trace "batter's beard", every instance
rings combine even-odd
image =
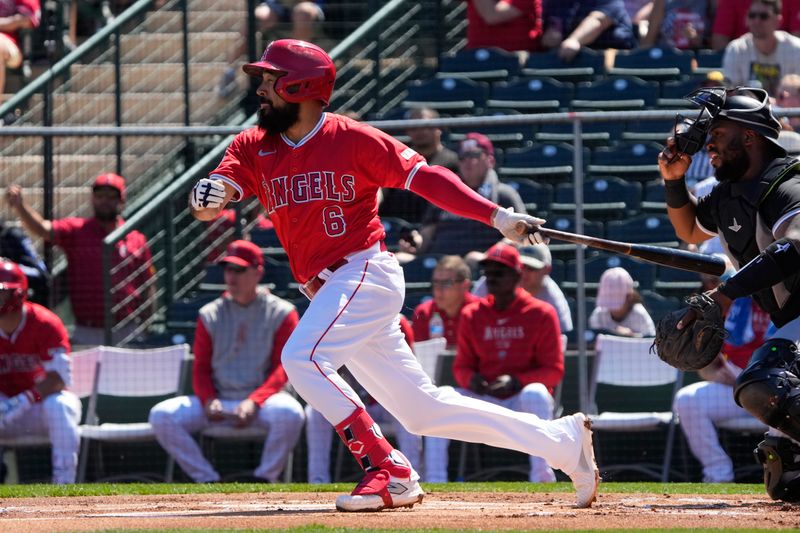
[[[271,135],[279,134],[286,131],[298,121],[300,107],[298,103],[287,103],[285,107],[279,108],[271,106],[267,110],[259,108],[258,127]]]
[[[720,166],[715,169],[715,177],[721,182],[727,181],[730,182],[737,182],[742,178],[749,168],[751,163],[749,155],[745,152],[742,142],[738,140],[731,143],[726,151],[733,156],[721,162]]]

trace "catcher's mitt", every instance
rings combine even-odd
[[[715,301],[705,294],[693,294],[685,299],[689,307],[673,311],[661,319],[656,326],[656,334],[651,353],[654,347],[659,357],[668,364],[683,371],[694,371],[708,366],[721,351],[726,334],[721,309]],[[680,330],[675,328],[678,323],[690,309],[694,309],[696,318],[692,323]]]

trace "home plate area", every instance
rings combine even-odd
[[[291,493],[265,492],[241,494],[216,494],[5,499],[0,504],[0,531],[18,532],[87,531],[120,528],[217,528],[234,529],[239,528],[268,529],[315,525],[334,527],[384,528],[444,528],[510,530],[533,529],[686,528],[692,527],[781,529],[800,527],[800,507],[772,501],[765,495],[701,495],[631,494],[602,493],[592,509],[577,509],[572,506],[573,494],[566,492],[536,493],[470,493],[438,492],[434,489],[429,491],[423,503],[412,508],[374,513],[339,513],[334,508],[335,493]]]

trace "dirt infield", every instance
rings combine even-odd
[[[374,528],[412,528],[417,527],[505,529],[572,529],[729,527],[775,529],[800,527],[800,507],[774,502],[765,497],[746,495],[708,495],[602,494],[592,509],[571,508],[572,495],[567,493],[473,493],[431,492],[423,503],[412,510],[398,510],[358,515],[335,512],[333,505],[335,493],[267,493],[48,498],[44,499],[6,499],[0,503],[0,531],[21,532],[89,531],[113,528],[276,528],[309,525]]]

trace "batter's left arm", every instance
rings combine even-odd
[[[210,221],[216,218],[225,208],[230,201],[238,192],[231,184],[219,179],[203,178],[197,182],[190,193],[189,201],[189,205],[192,215],[197,219],[203,221]]]

